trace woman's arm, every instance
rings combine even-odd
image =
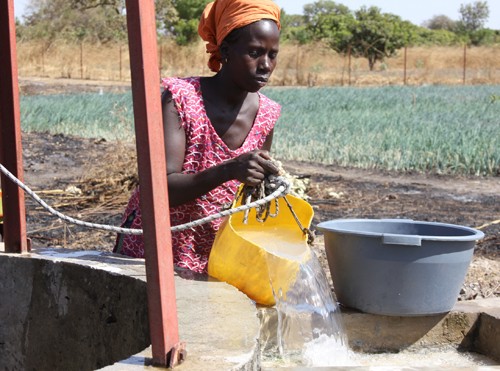
[[[267,136],[265,141],[262,147],[263,150],[270,152],[271,150],[273,138],[274,129],[272,129]]]
[[[262,150],[258,150],[243,154],[238,157],[195,174],[183,174],[182,169],[186,147],[186,141],[185,132],[182,126],[170,92],[166,90],[162,96],[163,119],[165,147],[167,166],[167,176],[169,195],[169,204],[174,207],[193,200],[222,184],[230,180],[236,179],[248,185],[257,185],[264,179],[266,174],[279,172],[277,168],[268,160],[272,160],[267,151],[270,147],[272,140],[272,133],[268,136]]]

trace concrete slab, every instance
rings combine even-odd
[[[228,284],[177,271],[175,278],[180,341],[186,342],[187,360],[175,369],[182,370],[257,370],[259,362],[259,321],[254,303],[243,294]],[[131,277],[145,285],[145,268],[143,259],[132,259],[119,255],[94,251],[79,251],[59,249],[38,249],[27,255],[0,254],[1,265],[5,267],[8,258],[10,263],[21,261],[39,261],[57,263],[53,265],[43,264],[44,274],[54,278],[53,271],[57,270],[59,277],[65,273],[61,271],[61,263],[87,267],[108,272],[112,275]],[[148,347],[142,352],[103,369],[108,371],[134,369],[155,369],[146,365],[151,354]],[[64,291],[66,297],[71,297],[72,302],[77,301],[71,288],[58,286],[57,290],[51,289],[58,297],[57,301],[62,301],[60,293]],[[33,302],[33,291],[30,291],[24,298]],[[70,308],[66,306],[60,313],[59,321]],[[0,330],[0,343],[4,334]],[[107,339],[112,343],[120,339]],[[64,285],[70,285],[63,278]]]
[[[500,362],[500,298],[492,298],[488,299],[459,303],[455,309],[465,313],[481,313],[479,318],[476,335],[474,339],[474,348],[478,349],[481,353],[490,355],[489,356],[499,362]]]
[[[145,273],[144,260],[95,251],[81,251],[58,249],[37,249],[30,254],[22,255],[0,253],[0,318],[8,318],[10,323],[0,322],[0,364],[5,365],[5,359],[14,357],[11,351],[16,345],[26,352],[9,369],[28,369],[47,362],[48,369],[74,369],[82,364],[88,354],[101,351],[103,360],[107,351],[123,351],[124,359],[112,365],[103,361],[95,368],[107,371],[157,369],[147,365],[151,356],[147,343],[133,352],[126,350],[137,346],[120,337],[117,327],[128,326],[132,337],[148,339],[145,288]],[[230,285],[179,270],[175,277],[180,339],[187,343],[187,360],[177,370],[260,370],[259,337],[273,336],[273,325],[259,333],[260,323],[257,309],[251,300]],[[395,317],[374,315],[343,309],[342,315],[351,347],[364,352],[380,352],[448,344],[477,350],[500,362],[500,298],[494,298],[467,302],[459,302],[450,313],[434,316],[412,317]],[[83,354],[72,353],[67,367],[62,367],[48,356],[42,360],[45,351],[53,357],[52,349],[71,347]],[[352,370],[372,369],[363,367],[330,367],[323,370]],[[95,336],[92,321],[98,322],[95,327],[102,327]],[[480,370],[500,369],[495,366],[474,368]],[[308,370],[308,368],[288,368],[292,370]],[[118,302],[125,308],[112,307]],[[267,315],[276,316],[272,311],[266,310]],[[277,321],[272,318],[268,321],[271,325]],[[78,298],[86,295],[85,301]]]

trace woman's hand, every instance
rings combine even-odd
[[[228,166],[230,173],[230,178],[235,179],[249,186],[255,186],[261,183],[267,175],[272,174],[278,175],[279,169],[275,164],[267,151],[263,150],[256,150],[241,155],[232,160],[229,161]]]

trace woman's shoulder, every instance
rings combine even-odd
[[[199,90],[200,86],[200,77],[166,77],[161,79],[161,84],[162,88],[169,90],[173,93],[179,90],[185,90],[194,92]]]
[[[264,108],[272,111],[276,111],[279,114],[281,110],[281,105],[275,101],[263,94],[264,93],[259,92],[261,109],[262,108]]]

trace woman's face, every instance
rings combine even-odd
[[[230,75],[234,83],[241,89],[250,92],[256,92],[266,85],[270,77],[276,66],[279,49],[279,30],[275,22],[270,20],[261,20],[244,27],[238,31],[238,36],[235,42],[226,43],[226,49],[222,50],[225,57],[227,57],[227,62],[224,67]]]

